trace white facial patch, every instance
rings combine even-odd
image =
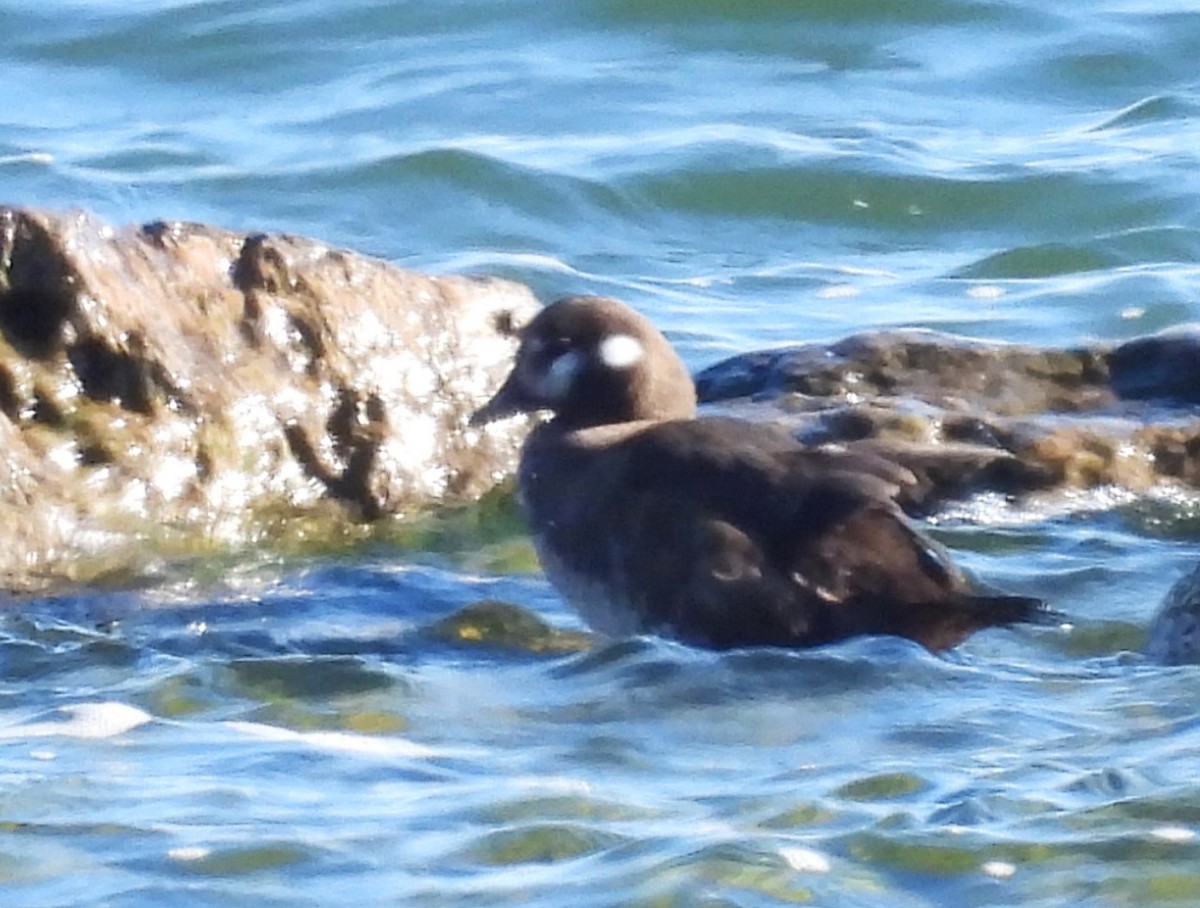
[[[551,362],[545,373],[538,378],[534,389],[537,395],[545,400],[556,401],[565,398],[569,392],[584,361],[578,351],[570,350],[560,355]]]
[[[645,350],[641,342],[634,337],[626,334],[615,334],[607,337],[600,343],[598,350],[601,361],[609,368],[617,370],[628,369],[642,360],[645,354]]]

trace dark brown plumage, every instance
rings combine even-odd
[[[910,638],[935,651],[955,645],[977,629],[1032,618],[1041,606],[1036,599],[976,594],[943,550],[909,523],[893,500],[914,479],[907,470],[878,456],[833,446],[805,448],[778,427],[727,418],[696,418],[694,383],[665,337],[646,319],[615,299],[571,296],[546,308],[523,330],[515,367],[503,387],[473,420],[477,425],[516,412],[551,411],[553,418],[535,428],[525,446],[518,478],[520,496],[547,576],[593,627],[609,634],[661,633],[701,647],[812,646],[863,634],[891,634]]]

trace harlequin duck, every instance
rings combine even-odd
[[[975,630],[1033,618],[1042,604],[1033,598],[974,594],[945,551],[910,524],[893,500],[912,473],[880,457],[835,446],[804,447],[779,427],[730,418],[697,418],[694,382],[668,341],[648,320],[618,300],[575,295],[544,308],[522,331],[514,368],[497,394],[471,418],[474,426],[520,412],[550,411],[552,418],[534,428],[525,445],[518,473],[519,496],[543,567],[551,582],[594,629],[609,635],[661,634],[695,645],[720,649],[747,646],[808,647],[863,634],[900,635],[937,651],[956,645]]]

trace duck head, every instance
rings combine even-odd
[[[695,415],[696,399],[694,381],[667,339],[650,321],[625,304],[611,298],[592,296],[571,296],[547,306],[519,332],[520,342],[512,372],[494,397],[472,416],[471,425],[479,426],[513,414],[550,411],[555,425],[567,430],[634,421],[690,418]]]

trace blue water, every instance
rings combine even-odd
[[[1001,587],[1045,596],[1065,615],[1064,626],[985,633],[943,659],[896,641],[871,640],[811,653],[706,654],[654,641],[620,641],[569,654],[450,640],[430,629],[460,608],[489,598],[515,603],[562,630],[579,626],[536,572],[499,573],[475,550],[420,552],[385,544],[324,558],[253,552],[154,566],[109,588],[10,604],[0,616],[0,904],[7,906],[292,905],[1188,905],[1200,903],[1197,669],[1153,667],[1136,655],[1156,600],[1196,554],[1198,507],[1188,497],[1095,495],[1040,511],[980,501],[937,517],[935,529],[970,570]],[[584,2],[228,2],[0,0],[0,202],[93,210],[117,224],[164,218],[313,236],[424,270],[498,273],[530,283],[544,298],[578,290],[619,295],[655,317],[697,368],[733,351],[907,324],[1054,346],[1109,341],[1200,319],[1200,10],[1179,3],[1106,0],[1089,4],[1023,0]]]

